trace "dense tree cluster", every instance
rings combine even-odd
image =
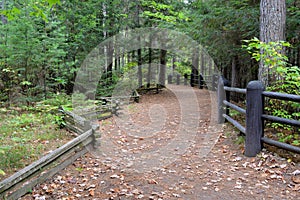
[[[29,102],[38,100],[59,92],[71,93],[76,73],[87,54],[98,44],[121,31],[142,27],[161,27],[179,31],[191,37],[202,45],[213,59],[218,69],[231,81],[233,86],[239,86],[244,87],[249,80],[258,78],[258,63],[252,59],[247,51],[242,48],[243,40],[259,37],[260,0],[210,0],[206,1],[198,0],[181,1],[175,0],[142,0],[138,1],[122,0],[74,0],[70,1],[60,0],[25,0],[19,1],[1,0],[0,43],[0,102]],[[151,63],[156,60],[162,64],[174,67],[188,66],[195,62],[204,67],[213,63],[203,63],[200,54],[197,60],[190,58],[183,58],[179,59],[163,50],[151,49],[142,49],[119,56],[112,47],[108,47],[106,53],[110,63],[107,67],[108,75],[113,79],[112,71],[120,71],[133,64]],[[300,2],[295,0],[286,0],[286,40],[292,44],[292,48],[286,49],[290,64],[299,66],[300,60],[299,24],[300,20]]]

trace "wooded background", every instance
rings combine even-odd
[[[246,49],[242,48],[243,40],[248,40],[255,37],[263,39],[266,34],[262,33],[262,24],[260,20],[264,11],[268,12],[265,0],[196,0],[192,1],[168,0],[142,0],[138,1],[122,0],[38,0],[2,0],[0,4],[2,11],[0,27],[0,101],[7,105],[14,103],[30,103],[58,93],[72,93],[74,80],[77,72],[84,59],[93,48],[108,38],[122,31],[142,27],[155,27],[166,28],[182,32],[195,40],[205,48],[214,61],[218,69],[230,81],[232,86],[243,87],[250,81],[258,78],[259,63],[253,59]],[[181,73],[190,73],[191,66],[193,59],[170,54],[164,50],[152,49],[141,49],[116,57],[117,53],[108,47],[107,51],[110,65],[107,67],[105,80],[108,76],[111,80],[99,86],[109,88],[128,67],[148,63],[160,63],[176,69]],[[300,60],[300,45],[299,41],[300,25],[300,0],[274,0],[273,2],[286,7],[280,11],[282,15],[281,20],[287,21],[282,24],[284,28],[281,33],[283,37],[277,38],[288,41],[293,47],[285,49],[289,64],[299,66]],[[196,61],[198,65],[212,65],[199,57]],[[268,17],[275,15],[266,13]]]

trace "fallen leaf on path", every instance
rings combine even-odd
[[[292,176],[292,178],[291,178],[294,183],[299,184],[300,184],[300,175],[296,175],[298,176]]]
[[[295,185],[295,186],[292,190],[296,191],[300,190],[300,184],[299,184]]]
[[[95,189],[90,189],[89,192],[90,196],[94,196],[95,194]]]
[[[150,184],[158,184],[158,182],[154,179],[149,179],[148,182]]]

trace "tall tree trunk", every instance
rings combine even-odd
[[[285,40],[286,17],[286,4],[285,0],[261,0],[260,5],[260,40],[267,43],[272,41],[276,41]],[[258,77],[267,87],[272,81],[272,79],[270,75],[272,73],[270,68],[262,62],[260,62],[259,67],[259,73]]]
[[[172,66],[172,74],[174,77],[174,73],[176,69],[176,61],[177,63],[176,59],[176,55],[174,55],[173,58],[172,63],[173,61]]]
[[[237,60],[238,60],[236,56],[235,55],[232,59],[232,63],[231,76],[231,86],[234,87],[238,87],[238,83],[237,68]],[[233,98],[233,101],[237,101],[238,99],[239,94],[238,96],[237,93],[230,93],[231,97],[229,98]]]
[[[140,88],[143,84],[143,79],[142,75],[143,77],[142,70],[142,49],[140,48],[137,50],[138,62],[138,85]],[[139,2],[137,2],[136,7],[136,25],[138,29],[140,26],[140,20],[139,16],[140,10]],[[141,39],[139,35],[137,39],[140,47],[141,42]]]
[[[201,61],[200,68],[200,72],[203,77],[204,73],[204,51],[202,48],[201,53],[201,59],[200,63]]]
[[[237,81],[237,68],[236,63],[237,65],[236,60],[237,60],[235,55],[232,59],[232,63],[231,78],[231,85],[232,87],[236,87],[238,86]]]
[[[1,4],[0,5],[0,10],[5,10],[5,0],[2,0]],[[7,22],[7,20],[5,16],[3,15],[1,15],[1,20],[3,24],[6,24]]]
[[[163,49],[161,49],[160,54],[160,64],[159,79],[159,83],[161,86],[165,86],[165,81],[166,71],[166,67],[167,59],[166,61],[167,51]]]
[[[142,75],[143,77],[142,70],[142,49],[138,49],[137,51],[138,55],[138,85],[140,88],[143,84],[143,79]],[[140,37],[138,40],[140,41]]]
[[[193,54],[192,61],[192,69],[193,79],[194,77],[193,83],[198,84],[199,66],[199,51],[197,48]]]
[[[107,71],[110,78],[112,76],[113,62],[113,53],[114,51],[112,42],[109,42],[107,46],[106,45],[107,51]]]
[[[152,58],[152,49],[150,48],[148,48],[149,53],[148,66],[147,82],[147,88],[149,88],[151,83],[151,76],[152,72],[151,68]],[[151,38],[149,39],[151,40]],[[151,43],[151,41],[149,42]]]

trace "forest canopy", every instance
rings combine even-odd
[[[1,0],[0,47],[0,89],[1,97],[0,101],[6,104],[32,102],[41,100],[58,93],[72,93],[76,73],[85,58],[92,49],[105,40],[122,31],[143,27],[157,27],[171,29],[184,33],[202,45],[213,59],[219,71],[227,78],[234,81],[233,86],[245,87],[250,80],[257,79],[258,71],[258,62],[242,47],[244,40],[249,40],[255,37],[259,38],[260,0],[221,0],[197,1],[161,0],[157,1],[149,0],[134,1],[124,0],[74,0],[70,1],[60,0],[41,0],[37,1],[31,0],[19,1]],[[178,67],[182,72],[190,73],[188,62],[193,62],[190,57],[177,59],[172,55],[155,49],[151,50],[142,49],[118,57],[116,52],[110,51],[112,64],[107,66],[108,76],[112,79],[117,78],[122,70],[134,63],[138,65],[150,62],[159,62],[163,56],[167,66]],[[292,45],[285,50],[290,66],[299,66],[300,60],[299,26],[300,20],[300,2],[295,0],[286,0],[286,41]]]

